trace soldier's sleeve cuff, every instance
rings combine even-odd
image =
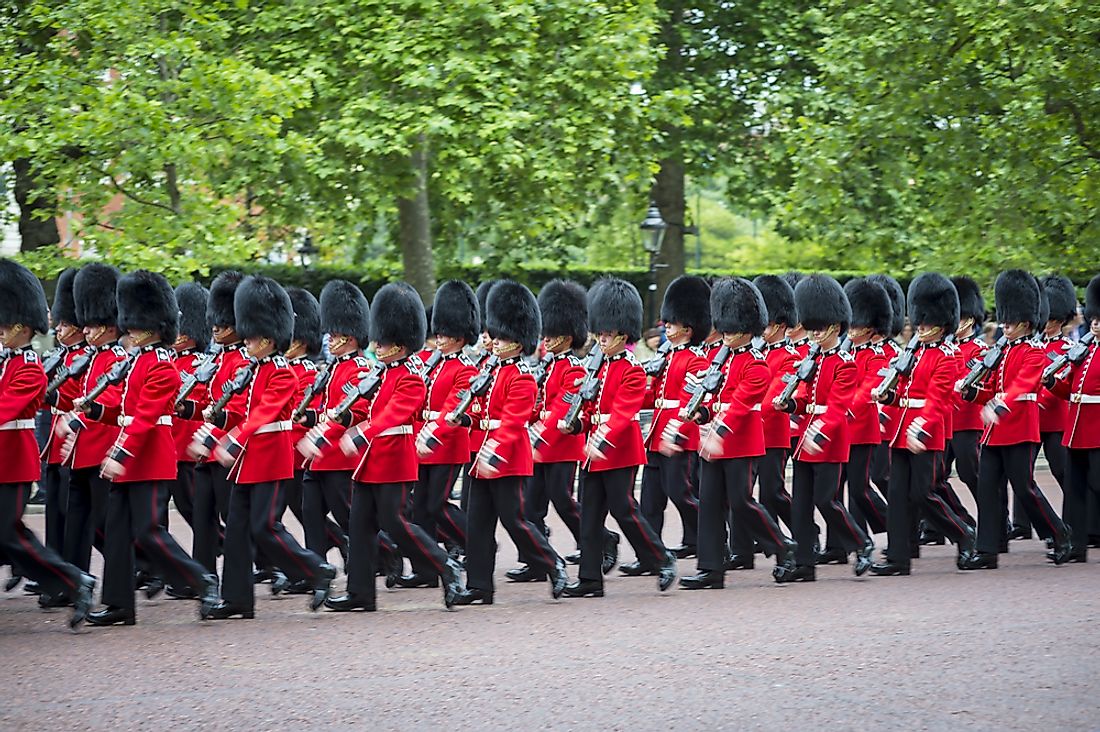
[[[351,441],[356,447],[360,449],[364,448],[368,444],[368,440],[363,436],[362,432],[357,429],[352,433]]]
[[[96,421],[101,421],[104,413],[104,406],[98,403],[93,401],[85,403],[85,408],[88,410],[87,413],[90,418]]]
[[[57,390],[46,394],[45,398],[45,402],[48,406],[52,407],[56,407],[59,397]]]
[[[197,410],[197,406],[195,402],[190,400],[185,400],[176,406],[176,413],[181,419],[188,420],[192,420],[195,418]]]
[[[212,424],[217,427],[224,429],[227,423],[228,415],[226,412],[222,411],[223,412],[213,415]]]
[[[304,427],[311,428],[317,425],[318,419],[318,414],[316,410],[309,409],[304,414],[302,424]]]
[[[351,426],[353,419],[353,414],[349,410],[347,413],[343,414],[340,418],[335,420],[337,424],[338,424],[346,428]]]
[[[232,437],[227,435],[226,440],[225,451],[231,456],[235,458],[239,456],[243,451],[243,446]]]
[[[132,454],[121,447],[115,447],[111,453],[110,458],[115,461],[121,464],[126,464],[128,460],[132,458]]]

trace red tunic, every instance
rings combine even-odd
[[[823,425],[821,431],[826,439],[820,452],[812,454],[802,449],[805,439],[804,434],[800,439],[795,452],[796,459],[806,462],[823,463],[843,463],[849,460],[850,438],[848,414],[857,385],[857,369],[853,356],[836,348],[829,351],[822,351],[818,356],[818,366],[810,383],[801,383],[794,397],[796,414],[805,415],[805,425],[820,421]]]
[[[263,483],[290,479],[294,476],[295,454],[291,440],[291,414],[295,406],[292,402],[299,383],[286,359],[281,356],[269,356],[259,361],[250,385],[242,394],[245,404],[245,411],[238,422],[221,441],[236,458],[229,477],[239,485]]]
[[[0,484],[27,483],[39,480],[41,476],[41,465],[34,427],[35,416],[43,402],[47,383],[47,379],[38,355],[29,348],[12,350],[6,359],[0,359],[0,454],[3,458],[0,462]]]
[[[1044,387],[1040,387],[1038,391],[1037,400],[1039,411],[1039,428],[1041,433],[1056,432],[1063,432],[1066,428],[1068,418],[1069,406],[1066,401],[1057,397]],[[1048,340],[1044,338],[1043,351],[1048,357],[1048,364],[1050,355],[1059,356],[1073,345],[1072,339],[1060,335]]]
[[[418,465],[413,427],[426,395],[426,387],[417,366],[405,359],[385,365],[382,381],[374,397],[366,405],[365,419],[352,426],[353,434],[359,435],[367,442],[359,455],[353,478],[360,483],[408,483],[418,480]]]
[[[899,411],[897,407],[889,405],[884,405],[879,408],[882,415],[880,426],[880,441],[889,441],[890,436],[896,433],[897,427],[896,423],[899,417]],[[901,355],[902,349],[893,339],[886,339],[878,343],[883,349],[888,365]]]
[[[316,423],[318,414],[326,410],[333,410],[347,397],[347,391],[355,387],[371,371],[371,361],[352,352],[339,357],[331,367],[332,375],[322,394],[316,412],[308,415],[307,423]],[[344,426],[334,421],[327,421],[323,435],[328,443],[322,447],[319,456],[307,463],[306,467],[312,471],[354,471],[360,459],[357,455],[347,456],[340,447],[339,443],[346,430]],[[363,400],[358,400],[351,407],[349,424],[358,423],[367,417],[369,403]]]
[[[698,350],[686,344],[673,347],[666,355],[664,369],[655,377],[647,379],[647,389],[641,408],[653,408],[653,418],[647,433],[643,436],[646,450],[656,451],[660,443],[662,433],[670,421],[679,418],[679,413],[691,395],[687,390],[689,374],[693,376],[707,369],[713,359],[708,359]],[[682,424],[679,431],[686,441],[681,446],[687,451],[697,451],[699,444],[699,429],[693,421]]]
[[[940,344],[922,345],[917,348],[912,373],[900,377],[895,396],[891,404],[898,409],[898,418],[891,423],[894,431],[887,435],[891,447],[905,449],[907,445],[907,432],[911,424],[918,418],[924,418],[923,431],[929,435],[924,444],[928,450],[943,451],[945,447],[949,415],[953,407],[951,398],[958,371],[953,347]]]
[[[194,434],[204,423],[200,414],[198,418],[186,419],[179,416],[174,417],[172,430],[176,448],[177,462],[192,463],[196,462],[195,458],[189,454],[188,449],[192,442]],[[204,356],[193,351],[189,350],[177,353],[175,359],[175,365],[182,381],[183,377],[193,374],[198,366],[204,361]],[[197,383],[190,393],[188,400],[193,403],[204,404],[209,403],[206,384]]]
[[[98,422],[85,415],[80,414],[76,416],[82,425],[77,432],[73,449],[69,457],[69,467],[76,469],[98,467],[103,463],[108,451],[118,437],[120,431],[117,425]],[[96,348],[93,359],[85,373],[80,385],[79,396],[85,395],[93,389],[101,376],[105,375],[115,363],[126,358],[126,351],[121,346],[113,345]],[[121,399],[121,384],[108,387],[95,401],[104,408],[117,407]]]
[[[471,445],[479,454],[492,443],[493,464],[498,472],[491,474],[482,474],[476,460],[469,471],[473,477],[494,478],[509,476],[529,476],[533,474],[533,455],[528,428],[529,420],[536,404],[537,388],[530,368],[518,356],[499,362],[495,369],[493,379],[483,400],[483,409],[480,427],[483,436],[482,443]]]
[[[77,378],[68,378],[55,392],[55,398],[51,407],[52,417],[50,430],[46,444],[42,451],[42,458],[48,465],[62,465],[61,451],[64,441],[56,437],[55,431],[61,416],[73,410],[73,400],[81,394],[81,380]],[[83,356],[88,350],[85,343],[70,347],[64,358],[64,365],[69,368],[77,358]]]
[[[767,394],[771,380],[771,374],[763,354],[748,346],[732,351],[723,366],[723,380],[715,401],[711,403],[713,429],[725,438],[719,451],[707,457],[708,461],[725,459],[762,456],[765,450],[762,403]]]
[[[952,398],[954,403],[953,432],[970,431],[982,431],[985,426],[981,418],[982,405],[971,402],[965,401],[958,392],[953,392]],[[959,371],[956,379],[964,378],[970,369],[967,364],[975,360],[980,360],[984,355],[987,347],[980,337],[972,336],[957,342],[957,362]]]
[[[583,434],[565,434],[557,426],[571,406],[565,397],[576,393],[579,387],[577,381],[585,377],[585,370],[580,360],[570,352],[557,355],[548,367],[546,378],[540,390],[534,415],[535,423],[534,431],[542,437],[534,456],[535,463],[581,462],[584,458],[584,446],[585,438]]]
[[[795,413],[788,416],[789,429],[791,438],[800,438],[805,430],[807,423],[805,415]],[[810,348],[810,344],[807,338],[791,345],[797,355],[792,370],[797,369],[798,364],[807,356]],[[787,444],[789,449],[790,443]]]
[[[228,384],[248,360],[247,352],[243,346],[238,344],[224,348],[216,357],[218,368],[207,389],[204,393],[197,395],[205,401],[198,401],[193,394],[191,399],[186,400],[182,410],[185,417],[200,417],[204,408],[220,399]],[[225,434],[242,420],[246,409],[247,389],[245,391],[232,397],[224,409],[225,421],[223,428],[214,427],[211,434],[215,440],[220,440]]]
[[[1073,365],[1067,378],[1057,380],[1052,388],[1053,393],[1060,398],[1068,400],[1068,416],[1062,442],[1065,447],[1076,449],[1093,449],[1100,448],[1100,359],[1096,358],[1098,347],[1095,343],[1089,346],[1088,354],[1081,363]]]
[[[1001,416],[998,424],[986,426],[981,443],[992,446],[1003,446],[1024,443],[1036,443],[1040,441],[1037,395],[1043,371],[1048,361],[1042,349],[1037,347],[1029,340],[1021,338],[1007,345],[997,368],[980,387],[975,402],[984,405],[997,395],[1002,395],[1002,400],[1009,411]]]
[[[439,443],[430,454],[420,459],[421,464],[442,465],[463,465],[469,461],[472,450],[469,428],[452,426],[446,422],[446,416],[458,405],[460,392],[468,388],[470,381],[478,371],[460,351],[444,356],[427,376],[427,393],[424,407],[415,426],[417,434],[424,424],[430,422],[435,425],[433,435]]]
[[[297,387],[292,401],[295,411],[304,399],[307,390],[315,381],[318,371],[317,367],[313,361],[304,357],[288,360],[291,369],[297,379]],[[301,424],[294,424],[291,431],[291,438],[292,444],[296,444],[309,432],[309,427]],[[295,472],[305,468],[305,458],[295,449]],[[321,400],[321,395],[317,393],[311,401],[310,408],[316,409]]]
[[[770,373],[770,382],[768,391],[762,403],[762,413],[765,447],[769,449],[774,448],[789,449],[791,436],[791,420],[787,413],[776,410],[772,405],[773,400],[778,397],[786,386],[783,377],[793,372],[799,360],[799,354],[785,339],[775,343],[766,345],[764,349],[765,357]]]
[[[174,401],[180,387],[181,380],[171,354],[166,349],[153,346],[145,346],[135,360],[122,386],[122,392],[119,405],[105,406],[99,419],[107,424],[118,424],[121,431],[109,455],[123,464],[126,472],[113,482],[122,483],[174,480],[177,476],[177,452],[173,432]]]
[[[582,424],[586,431],[595,432],[597,428],[605,425],[609,428],[606,439],[608,445],[601,451],[606,455],[602,459],[588,460],[585,465],[588,471],[595,472],[642,465],[647,462],[638,417],[646,390],[646,374],[632,353],[625,351],[618,355],[605,359],[597,375],[601,383],[597,398],[586,404],[582,412]]]
[[[881,431],[880,412],[878,403],[871,399],[870,392],[881,383],[880,370],[886,368],[888,363],[884,350],[877,344],[870,343],[853,347],[852,351],[857,369],[857,385],[850,410],[851,418],[851,444],[879,444],[883,439]]]

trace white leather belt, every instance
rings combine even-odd
[[[828,409],[828,405],[821,405],[815,404],[809,406],[807,410],[808,414],[818,415],[826,413]]]
[[[656,409],[674,409],[680,407],[680,400],[656,399],[654,405]]]
[[[1100,395],[1074,393],[1070,395],[1069,400],[1070,403],[1079,404],[1096,404],[1100,403]]]
[[[257,435],[261,434],[283,432],[292,430],[293,426],[291,420],[284,420],[263,425],[256,430],[254,434]]]
[[[1027,402],[1030,401],[1037,401],[1037,393],[1025,393],[1017,396],[1015,401]],[[1006,401],[1006,393],[997,393],[994,398],[999,399],[1002,401]]]
[[[903,398],[899,400],[898,405],[902,408],[914,408],[918,409],[924,407],[926,403],[926,399],[913,399]]]
[[[422,415],[422,419],[425,421],[433,421],[439,418],[441,413],[438,411],[423,410]]]
[[[50,407],[50,411],[52,415],[57,416],[63,415],[67,413],[63,410],[61,410],[55,407]]]
[[[32,417],[31,419],[18,419],[7,422],[0,425],[0,431],[31,430],[35,429],[35,421]]]
[[[715,406],[715,412],[719,413],[728,409],[731,405],[731,403],[720,403]],[[762,406],[759,403],[752,406],[749,411],[761,411]]]
[[[399,426],[389,428],[379,433],[378,437],[401,435],[411,435],[413,432],[413,427],[410,425],[401,425]]]
[[[592,423],[595,427],[606,423],[610,420],[612,415],[608,414],[595,414],[592,418]],[[636,414],[632,417],[632,421],[638,421],[640,415]]]
[[[135,418],[133,416],[123,415],[118,418],[118,423],[120,427],[128,427],[133,423]],[[173,420],[170,415],[163,415],[156,420],[156,425],[173,426]]]

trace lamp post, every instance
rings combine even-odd
[[[643,246],[649,255],[649,305],[650,317],[646,325],[654,320],[657,310],[656,296],[657,292],[657,261],[668,226],[655,202],[651,202],[645,218],[640,225],[642,233]]]
[[[299,255],[302,266],[307,269],[310,265],[314,256],[319,253],[319,249],[314,244],[310,234],[306,233],[302,243],[297,251]]]

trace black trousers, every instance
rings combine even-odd
[[[42,545],[34,534],[27,528],[22,519],[26,503],[30,496],[31,486],[30,482],[0,484],[0,554],[25,577],[38,583],[44,592],[53,595],[65,593],[71,598],[80,581],[81,571],[74,565],[66,562],[52,549]]]
[[[1042,538],[1061,538],[1065,532],[1064,525],[1045,498],[1036,488],[1033,479],[1032,468],[1036,443],[1020,443],[1006,446],[988,446],[983,447],[979,475],[978,518],[978,550],[984,553],[994,553],[998,551],[1004,533],[1005,502],[1002,498],[1006,493],[1008,484],[1022,500],[1022,508]]]
[[[697,458],[695,453],[684,451],[668,457],[658,452],[648,451],[646,464],[642,474],[640,501],[642,515],[658,535],[662,535],[665,509],[669,500],[675,505],[681,517],[683,529],[683,545],[696,547],[699,516],[699,501],[693,491],[691,481],[692,462]]]
[[[937,480],[932,490],[933,494],[939,497],[951,510],[957,516],[972,528],[976,526],[976,519],[970,515],[949,480],[950,474],[950,469],[947,463],[946,450],[938,453],[937,466]],[[945,447],[951,446],[951,440],[945,440]]]
[[[906,566],[910,565],[913,534],[913,525],[923,518],[932,529],[944,535],[957,544],[964,542],[969,535],[970,529],[967,524],[934,489],[939,481],[939,474],[943,464],[940,451],[931,451],[915,454],[906,449],[892,448],[888,524],[888,544],[886,555],[889,561]]]
[[[228,479],[229,469],[215,462],[204,462],[196,465],[192,517],[193,540],[192,555],[210,574],[216,572],[216,561],[223,537],[223,524],[227,519],[231,484]]]
[[[441,573],[448,558],[446,553],[422,529],[407,518],[405,508],[412,483],[394,483],[372,484],[354,482],[352,490],[352,497],[350,509],[348,579],[347,589],[350,594],[367,599],[374,599],[376,595],[375,579],[379,546],[379,530],[383,531],[397,546],[403,554],[430,567],[435,574]]]
[[[114,483],[109,490],[102,601],[108,605],[132,610],[135,606],[134,595],[135,548],[139,548],[151,570],[174,586],[191,588],[197,592],[201,591],[204,568],[187,555],[161,523],[161,507],[170,489],[169,481],[157,482]]]
[[[799,543],[796,559],[797,565],[814,565],[814,543],[817,532],[814,520],[814,507],[818,509],[835,539],[844,551],[853,552],[863,547],[868,541],[867,534],[859,528],[841,501],[842,477],[842,463],[811,463],[796,459],[794,465],[792,493],[792,518],[794,522],[794,539]]]
[[[352,471],[317,471],[307,470],[302,480],[300,519],[304,528],[306,547],[323,558],[331,548],[343,544],[342,539],[349,534],[352,493]]]
[[[980,457],[981,453],[980,438],[982,433],[978,430],[955,431],[947,445],[945,456],[945,470],[943,476],[944,481],[948,480],[953,466],[959,478],[970,491],[975,501],[977,501]]]
[[[871,468],[871,481],[878,489],[881,496],[887,496],[890,473],[890,465],[891,449],[888,441],[883,441],[873,449]]]
[[[46,545],[59,554],[63,553],[64,547],[65,515],[67,511],[70,469],[59,464],[45,464],[42,481],[46,495],[45,514],[45,529]]]
[[[267,560],[284,571],[291,580],[316,582],[323,559],[315,553],[301,547],[280,521],[280,509],[284,501],[281,481],[253,484],[232,484],[229,502],[229,512],[225,531],[222,597],[228,604],[247,609],[254,608],[254,591],[252,568],[254,547],[260,550]]]
[[[467,587],[491,592],[494,588],[493,573],[495,568],[496,546],[495,536],[498,519],[528,564],[537,570],[549,572],[559,560],[543,533],[524,517],[523,485],[525,481],[523,476],[508,476],[495,479],[472,478],[468,508],[468,530],[466,554]]]
[[[656,568],[668,561],[669,554],[659,535],[641,514],[633,496],[636,467],[625,467],[611,470],[591,472],[583,469],[581,475],[584,488],[581,494],[581,559],[578,577],[583,580],[602,582],[602,560],[606,531],[605,522],[610,511],[636,552],[638,560],[643,566]]]
[[[180,461],[177,465],[177,479],[170,484],[170,497],[174,502],[178,512],[188,525],[193,529],[194,499],[196,476],[196,464],[192,462]]]
[[[90,566],[91,550],[94,545],[102,555],[104,546],[104,529],[110,483],[99,476],[99,467],[71,470],[62,557],[86,573]]]
[[[573,496],[573,488],[578,464],[574,462],[556,462],[554,463],[535,463],[533,476],[526,482],[525,505],[525,518],[541,530],[545,525],[545,521],[551,504],[574,538],[576,544],[580,546],[581,520],[579,505]]]
[[[775,521],[763,506],[753,498],[752,491],[755,468],[755,458],[735,458],[711,461],[701,460],[700,508],[699,519],[698,569],[709,571],[722,571],[725,558],[725,531],[727,514],[732,513],[735,528],[734,535],[737,544],[734,548],[735,553],[752,556],[752,541],[758,541],[768,553],[777,553],[783,549],[783,537]]]
[[[1063,432],[1041,432],[1040,437],[1040,447],[1045,455],[1051,472],[1064,496],[1066,488],[1066,449],[1062,444]],[[1012,526],[1030,529],[1031,525],[1028,520],[1020,496],[1016,494],[1013,501]],[[1038,456],[1038,449],[1034,453],[1032,472],[1034,476],[1034,463]],[[1036,490],[1040,490],[1037,484],[1033,479]]]
[[[421,465],[418,474],[418,481],[413,490],[412,501],[412,514],[414,522],[421,526],[429,536],[465,548],[467,528],[467,516],[464,510],[450,502],[450,496],[455,482],[463,470],[464,465]]]
[[[849,510],[855,517],[857,513],[864,520],[859,525],[865,532],[869,527],[871,535],[887,531],[887,519],[888,505],[879,494],[871,481],[873,454],[880,444],[852,444],[850,450],[850,456],[846,471],[849,497]]]
[[[758,477],[760,502],[775,522],[782,521],[791,530],[792,525],[791,498],[785,486],[785,470],[789,452],[786,448],[767,448],[764,456],[757,459],[756,468]]]
[[[1089,527],[1089,505],[1100,501],[1100,449],[1071,449],[1066,450],[1066,483],[1064,488],[1063,509],[1063,522],[1070,527],[1072,543],[1077,550],[1082,551],[1086,548],[1090,532]]]

